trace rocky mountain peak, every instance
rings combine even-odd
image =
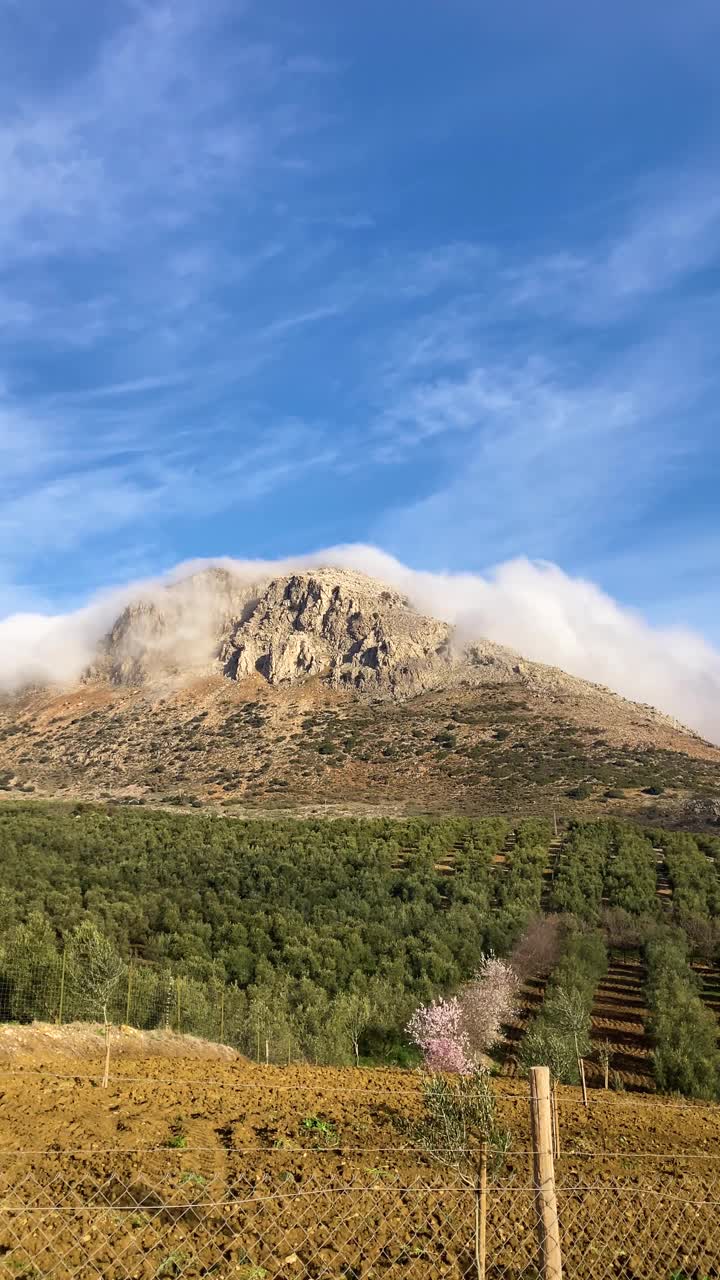
[[[235,625],[219,654],[225,673],[237,680],[259,671],[271,684],[288,683],[315,675],[333,685],[379,694],[409,694],[436,683],[439,669],[449,665],[449,626],[421,615],[400,594],[364,574],[347,570],[318,569],[271,580],[250,614]]]

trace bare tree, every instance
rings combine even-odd
[[[562,946],[562,925],[559,915],[534,916],[528,923],[523,933],[515,945],[509,958],[510,964],[521,980],[548,974],[556,965],[560,957]]]
[[[360,1041],[363,1034],[371,1024],[375,1013],[374,1002],[368,993],[356,991],[341,993],[335,1000],[333,1015],[341,1037],[350,1041],[352,1048],[356,1066],[359,1066],[360,1050]]]
[[[111,1044],[109,1010],[110,1003],[118,988],[126,968],[110,942],[91,921],[87,920],[76,928],[71,937],[69,950],[73,984],[85,1011],[92,1015],[102,1014],[105,1043],[105,1055],[102,1085],[107,1088],[109,1077]]]

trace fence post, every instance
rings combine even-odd
[[[562,1280],[562,1265],[554,1172],[550,1083],[550,1074],[548,1066],[538,1066],[530,1069],[530,1112],[533,1156],[533,1176],[538,1236],[543,1280]]]
[[[487,1200],[487,1142],[483,1141],[481,1145],[481,1152],[479,1186],[476,1193],[476,1268],[478,1280],[485,1280],[486,1274],[486,1264]]]
[[[130,1027],[132,987],[133,966],[131,960],[128,966],[127,996],[126,1001],[126,1010],[125,1025]]]
[[[58,1025],[61,1025],[63,1020],[65,991],[66,968],[66,948],[64,946],[62,956],[59,1004],[57,1018]]]
[[[583,1104],[587,1109],[588,1103],[583,1059],[580,1054],[578,1040],[577,1031],[574,1034],[574,1040],[578,1072],[581,1083],[583,1100]]]
[[[225,992],[223,986],[220,999],[220,1044],[224,1043],[225,1008]]]
[[[269,1040],[266,1036],[265,1043],[265,1061],[266,1065],[269,1065]]]
[[[177,1034],[181,1034],[181,980],[178,976],[176,980],[176,1012]]]

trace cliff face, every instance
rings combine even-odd
[[[449,646],[450,628],[445,624],[416,613],[398,594],[362,575],[321,570],[314,573],[296,574],[270,582],[248,617],[233,626],[219,653],[224,672],[237,680],[257,672],[271,684],[291,683],[314,676],[334,687],[344,687],[379,696],[408,696],[439,684],[452,662]]]
[[[332,689],[349,690],[374,699],[406,700],[421,693],[517,682],[543,696],[604,699],[608,705],[634,705],[607,690],[542,664],[526,661],[509,649],[483,639],[460,645],[449,624],[421,614],[398,592],[360,572],[323,568],[248,583],[225,569],[204,570],[126,608],[109,632],[98,659],[86,674],[86,681],[103,681],[122,686],[175,687],[204,675],[218,675],[237,682],[258,675],[271,686],[290,686],[313,678]],[[683,728],[651,707],[636,710],[666,726]]]

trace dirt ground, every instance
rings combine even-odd
[[[98,1062],[53,1056],[0,1056],[0,1278],[100,1276],[117,1278],[232,1276],[239,1280],[290,1280],[295,1277],[353,1280],[403,1276],[407,1280],[472,1277],[474,1195],[453,1169],[433,1163],[411,1146],[406,1126],[421,1110],[420,1080],[412,1071],[265,1067],[245,1062],[153,1057],[115,1060],[109,1088],[101,1089]],[[720,1275],[720,1109],[591,1089],[587,1112],[576,1089],[559,1090],[560,1156],[556,1163],[561,1233],[568,1277],[617,1276],[629,1280]],[[526,1081],[518,1078],[494,1081],[501,1123],[512,1132],[512,1149],[501,1169],[491,1173],[488,1201],[488,1280],[537,1275]]]
[[[23,1061],[30,1057],[30,1066],[40,1061],[57,1057],[88,1059],[97,1059],[100,1052],[100,1042],[104,1043],[104,1030],[102,1025],[82,1022],[59,1025],[41,1023],[0,1025],[0,1060],[18,1058]],[[237,1059],[239,1055],[231,1047],[165,1030],[142,1031],[128,1026],[112,1029],[111,1051],[114,1058],[182,1057],[186,1059],[208,1058],[228,1061]]]

